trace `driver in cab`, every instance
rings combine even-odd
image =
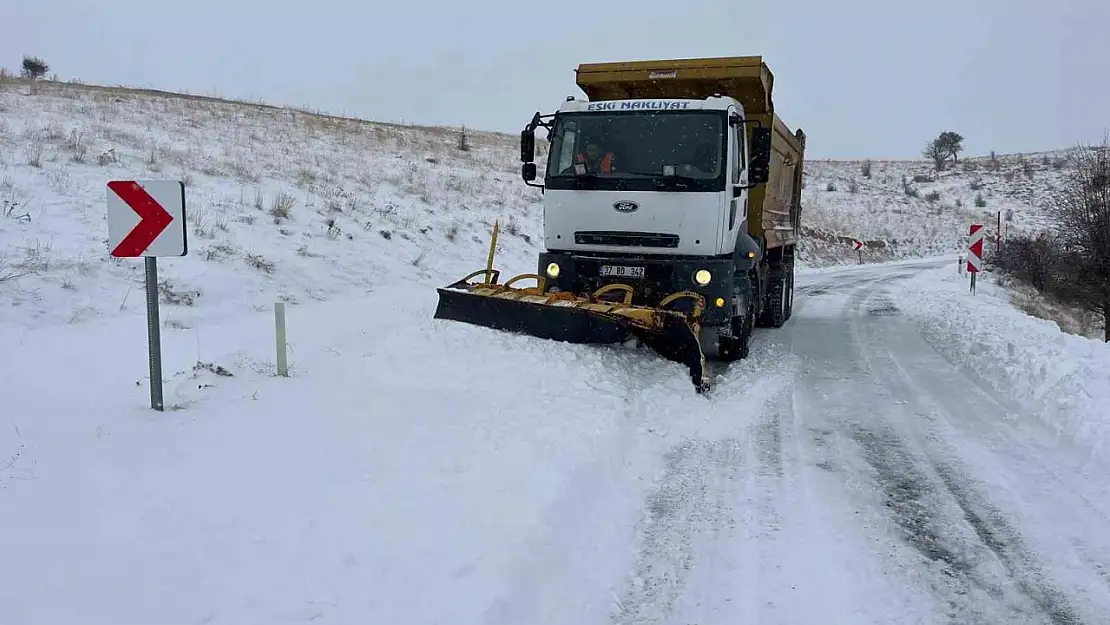
[[[595,140],[591,140],[586,143],[584,152],[578,153],[576,163],[585,164],[588,173],[612,173],[613,167],[615,156],[612,151],[607,151],[603,153],[600,144]]]

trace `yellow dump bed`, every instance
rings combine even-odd
[[[741,103],[748,118],[759,120],[764,126],[773,128],[769,182],[750,190],[748,227],[751,235],[766,237],[768,247],[796,244],[801,214],[800,196],[805,140],[805,134],[799,129],[795,135],[775,113],[772,99],[773,75],[760,56],[731,57],[580,64],[577,70],[577,84],[591,101],[627,99],[682,98],[702,99],[718,94],[732,97]],[[748,124],[749,142],[754,125]]]

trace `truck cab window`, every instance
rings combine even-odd
[[[560,125],[560,132],[553,133],[548,156],[548,174],[553,175],[572,167],[574,163],[574,157],[577,152],[576,146],[577,136],[577,125],[572,120]]]
[[[732,134],[732,184],[739,184],[741,181],[741,174],[746,168],[746,151],[744,148],[744,126],[733,126]]]
[[[680,178],[681,187],[673,190],[710,191],[724,186],[727,172],[725,159],[728,133],[723,111],[657,111],[645,110],[632,112],[591,112],[562,114],[555,120],[547,177],[565,179],[548,181],[557,189],[573,183],[573,164],[584,158],[591,164],[600,159],[602,165],[590,168],[591,174],[596,169],[604,180],[590,183],[645,190],[657,190],[656,183],[668,184],[663,171],[672,166],[675,172],[669,180]]]

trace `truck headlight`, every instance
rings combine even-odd
[[[560,272],[560,268],[557,263],[551,262],[553,263],[549,263],[546,269],[547,276],[553,279],[557,278]]]
[[[701,286],[705,286],[709,284],[711,280],[711,274],[708,270],[700,269],[694,275],[694,279],[697,284]]]

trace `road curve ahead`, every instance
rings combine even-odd
[[[1110,471],[1054,435],[1031,415],[1013,414],[927,344],[896,296],[900,283],[938,265],[939,260],[860,267],[801,277],[794,316],[783,329],[758,333],[752,359],[729,366],[709,403],[714,435],[703,431],[686,437],[666,454],[666,468],[647,500],[638,535],[638,554],[608,621],[620,624],[931,624],[1066,625],[1110,623]],[[759,370],[785,355],[791,380],[754,415],[740,399],[763,381]]]

